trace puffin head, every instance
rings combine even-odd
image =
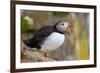
[[[65,32],[70,35],[72,32],[73,25],[71,21],[67,22],[68,21],[61,21],[57,22],[54,26],[54,28],[58,31],[62,33],[66,33]]]

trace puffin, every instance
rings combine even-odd
[[[71,34],[71,30],[73,26],[74,25],[70,22],[64,21],[60,21],[56,22],[54,25],[50,26],[52,25],[45,26],[39,29],[32,38],[24,41],[25,44],[32,49],[35,50],[44,52],[44,56],[47,57],[47,53],[46,52],[55,50],[56,49],[61,46],[64,42],[66,34],[65,36],[66,32],[69,36]]]

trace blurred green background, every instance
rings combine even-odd
[[[90,50],[89,45],[89,13],[83,13],[67,12],[60,12],[46,11],[42,11],[26,10],[21,10],[21,39],[24,40],[30,39],[30,38],[34,36],[34,33],[38,31],[41,27],[48,25],[52,25],[56,23],[57,21],[61,20],[65,20],[67,21],[72,20],[74,25],[73,30],[74,34],[70,36],[66,34],[67,37],[66,38],[64,44],[57,49],[53,51],[48,53],[50,58],[60,61],[65,60],[85,60],[89,59],[89,48]]]

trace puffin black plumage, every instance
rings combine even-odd
[[[29,47],[34,48],[36,48],[38,50],[44,51],[42,52],[50,51],[54,50],[60,46],[64,43],[65,35],[64,36],[65,31],[68,33],[70,33],[70,27],[69,23],[68,23],[65,21],[60,21],[58,22],[52,26],[45,26],[40,29],[34,36],[34,37],[29,40],[27,40],[29,41],[24,43]]]

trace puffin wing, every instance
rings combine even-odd
[[[46,26],[42,28],[34,35],[34,37],[30,39],[28,44],[26,44],[30,47],[40,49],[41,47],[41,45],[49,35],[53,32],[54,32],[54,30],[52,26]]]
[[[54,33],[54,29],[50,26],[46,26],[42,28],[35,34],[33,39],[37,41],[41,42],[47,38],[53,31]]]

